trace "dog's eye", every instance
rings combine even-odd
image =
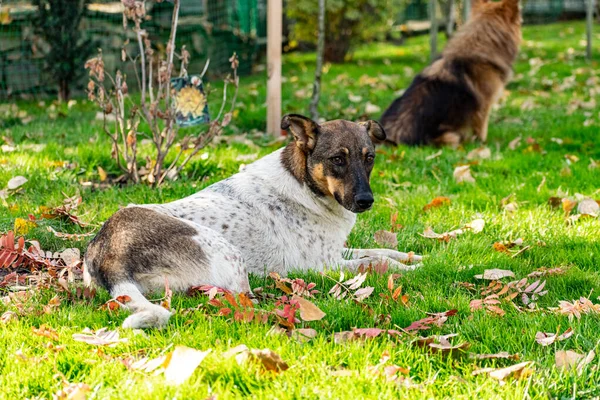
[[[364,160],[369,164],[370,164],[374,162],[374,158],[376,158],[372,155],[367,155],[366,159]]]
[[[334,165],[339,166],[343,166],[345,163],[345,159],[342,157],[336,156],[338,157],[335,157],[331,158],[331,161]]]

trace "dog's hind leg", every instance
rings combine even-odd
[[[175,218],[152,210],[139,207],[132,207],[121,210],[108,220],[88,248],[85,258],[84,274],[87,280],[93,280],[108,290],[113,297],[127,296],[131,299],[124,305],[134,312],[122,325],[128,328],[162,327],[166,324],[171,314],[168,310],[152,303],[144,297],[145,293],[160,292],[164,289],[166,281],[173,291],[184,291],[191,287],[204,284],[216,286],[236,292],[249,291],[248,279],[244,262],[239,251],[221,235],[212,229]]]
[[[438,146],[442,146],[446,145],[456,149],[460,145],[462,140],[462,136],[459,132],[447,131],[442,134],[434,139],[433,143]]]
[[[395,268],[399,270],[409,271],[418,268],[421,264],[413,265],[407,265],[401,262],[399,262],[391,258],[383,256],[368,256],[363,258],[355,259],[338,261],[336,264],[341,267],[348,269],[350,271],[357,271],[361,267],[367,268],[370,265],[374,265],[378,264],[385,263],[391,268]]]
[[[114,286],[111,290],[111,295],[114,298],[121,296],[128,296],[130,300],[124,305],[134,313],[126,318],[122,324],[122,328],[130,328],[134,329],[147,328],[161,328],[166,325],[172,313],[159,305],[151,303],[142,293],[135,283],[127,282],[123,282]]]
[[[410,253],[405,253],[390,249],[353,249],[350,254],[352,259],[359,259],[365,257],[387,257],[399,262],[412,264],[421,262],[422,256]]]

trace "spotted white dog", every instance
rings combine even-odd
[[[309,269],[322,270],[325,266],[353,268],[385,260],[394,268],[413,269],[404,263],[419,262],[420,257],[391,250],[379,249],[345,251],[352,259],[343,259],[344,244],[356,221],[356,214],[367,210],[374,204],[369,179],[375,157],[374,144],[385,140],[385,134],[378,122],[355,123],[339,120],[319,124],[298,114],[283,117],[282,127],[293,134],[294,140],[285,147],[251,164],[241,172],[186,198],[166,204],[132,205],[117,212],[107,221],[88,247],[84,267],[84,278],[106,287],[114,297],[126,295],[132,299],[126,304],[134,313],[124,321],[123,326],[132,328],[165,326],[171,312],[146,300],[144,293],[161,290],[167,281],[171,289],[181,291],[197,285],[208,284],[239,292],[250,291],[247,273],[263,274],[273,271],[284,274],[293,269]]]

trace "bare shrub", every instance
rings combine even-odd
[[[237,73],[239,63],[235,52],[230,59],[232,71],[224,80],[223,96],[217,116],[206,125],[200,126],[195,133],[183,136],[178,135],[180,126],[177,122],[178,105],[176,99],[177,94],[171,84],[171,79],[175,77],[187,77],[190,55],[183,45],[178,54],[175,46],[180,0],[173,0],[174,7],[169,36],[164,57],[154,51],[147,31],[141,27],[146,17],[146,1],[122,0],[124,6],[123,23],[125,30],[132,29],[136,37],[138,54],[134,57],[127,51],[128,41],[124,43],[121,53],[122,62],[129,61],[132,65],[139,88],[140,96],[130,96],[125,78],[119,70],[113,76],[105,70],[101,49],[96,57],[87,61],[85,67],[89,70],[88,97],[103,109],[103,129],[112,142],[112,157],[123,172],[125,180],[137,183],[144,180],[154,186],[162,184],[166,180],[176,178],[186,164],[230,123],[237,95],[239,79]],[[139,137],[147,137],[153,142],[153,157],[147,157],[145,166],[141,168],[138,153],[138,141]],[[208,101],[202,92],[196,91],[185,99],[201,110]],[[228,102],[227,90],[229,86],[233,86],[234,92]],[[199,79],[204,76],[209,65],[208,60]],[[179,62],[179,70],[177,74],[174,62],[176,58]]]

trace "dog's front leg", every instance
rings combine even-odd
[[[412,264],[422,262],[422,256],[411,253],[406,253],[393,250],[389,249],[354,249],[350,251],[350,255],[352,259],[358,259],[366,257],[386,257],[399,262]]]
[[[339,266],[347,269],[351,271],[357,271],[361,266],[366,268],[371,265],[382,263],[387,263],[390,268],[394,268],[407,271],[416,269],[420,265],[407,265],[403,263],[397,261],[391,258],[383,256],[368,256],[362,258],[347,260],[342,260],[337,263]]]

